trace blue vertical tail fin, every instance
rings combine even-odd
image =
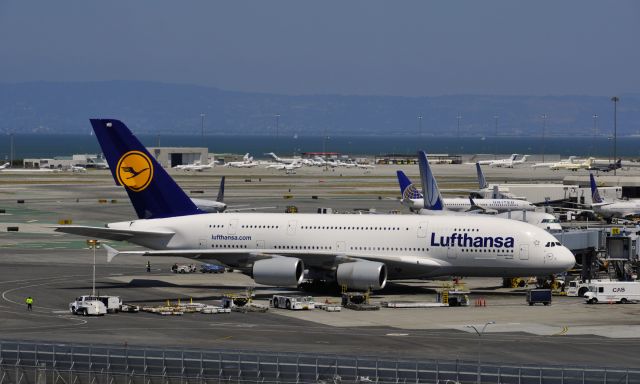
[[[434,210],[444,210],[445,206],[434,176],[428,162],[427,156],[424,151],[418,151],[418,157],[421,181],[423,191],[424,207],[425,209]]]
[[[486,180],[480,165],[479,162],[476,162],[477,177],[478,179],[479,189],[484,189],[488,187],[488,184]]]
[[[420,199],[424,196],[420,192],[416,187],[406,175],[403,171],[399,170],[397,172],[397,176],[401,192],[402,199]]]
[[[596,182],[594,176],[590,172],[590,183],[592,195],[592,202],[598,204],[603,203],[604,201],[599,194]]]
[[[225,183],[225,176],[222,176],[216,201],[219,202],[223,203],[224,201]]]
[[[113,119],[91,119],[91,124],[117,184],[125,188],[139,218],[144,219],[151,219],[198,214],[205,213],[197,208],[191,200],[125,125],[121,121]]]

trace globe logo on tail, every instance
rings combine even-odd
[[[147,188],[153,178],[153,164],[147,155],[139,151],[130,151],[121,156],[116,168],[116,175],[119,183],[128,189],[135,192],[140,192]]]

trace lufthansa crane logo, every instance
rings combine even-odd
[[[135,192],[140,192],[147,188],[153,178],[153,166],[149,157],[140,151],[130,151],[122,155],[117,165],[116,173],[119,183],[129,189]]]

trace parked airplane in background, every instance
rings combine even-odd
[[[249,153],[246,153],[243,158],[243,161],[232,162],[228,162],[223,165],[225,166],[237,168],[250,168],[254,167],[258,165],[258,163],[253,161],[253,157],[251,157]]]
[[[201,172],[208,169],[212,169],[215,165],[215,160],[212,158],[208,164],[203,164],[202,165],[200,161],[195,161],[194,163],[190,164],[178,165],[174,167],[174,169],[178,169],[186,171],[196,171]]]
[[[224,201],[225,181],[225,176],[222,176],[220,183],[218,194],[216,200],[212,200],[195,198],[191,198],[191,201],[195,204],[197,208],[205,212],[214,213],[223,212],[227,209],[227,205]]]
[[[7,173],[45,173],[60,172],[63,170],[56,168],[16,168],[8,167],[8,163],[7,163],[1,167],[0,168],[0,172]]]
[[[572,162],[559,162],[554,164],[549,167],[549,169],[554,170],[567,170],[576,171],[580,169],[589,169],[593,164],[595,158],[590,157],[580,162],[575,160]]]
[[[598,214],[607,219],[616,218],[627,218],[640,216],[640,199],[606,201],[600,196],[594,176],[590,173],[590,183],[592,195],[592,203],[591,207],[596,214]]]
[[[527,161],[528,155],[524,155],[520,160],[516,160],[519,155],[517,154],[512,154],[510,158],[505,159],[491,160],[486,160],[478,161],[477,164],[484,165],[488,165],[491,167],[497,167],[512,168],[519,165],[523,164]]]
[[[508,199],[478,199],[474,201],[477,206],[486,212],[504,212],[518,210],[522,210],[533,211],[536,206],[524,200]],[[402,196],[402,204],[408,207],[412,210],[418,210],[424,208],[423,195],[403,172],[399,170],[397,174],[398,179]],[[444,198],[443,203],[449,210],[461,212],[474,210],[474,207],[468,198]],[[432,184],[428,184],[430,188],[433,189]],[[427,172],[431,173],[430,167]]]
[[[480,215],[467,217],[461,221],[459,217],[407,215],[383,215],[243,213],[208,214],[197,208],[124,124],[117,120],[93,119],[91,123],[117,183],[125,187],[139,219],[107,224],[103,227],[69,225],[56,226],[56,231],[96,238],[123,240],[149,248],[150,250],[119,252],[105,244],[109,260],[119,254],[134,254],[148,256],[179,256],[207,260],[216,260],[252,276],[256,283],[279,286],[294,286],[303,281],[305,269],[310,279],[334,281],[351,289],[383,289],[388,279],[424,278],[440,276],[544,276],[565,271],[574,266],[576,257],[550,234],[529,224]]]
[[[431,170],[426,154],[422,151],[419,151],[418,156],[422,189],[430,191],[432,196],[429,200],[423,195],[423,204],[425,208],[419,211],[420,214],[442,214],[465,215],[472,215],[480,213],[486,213],[488,211],[477,205],[476,201],[483,201],[469,198],[471,209],[465,212],[453,211],[446,205],[446,199],[442,198],[435,178]],[[516,210],[496,214],[495,216],[501,218],[520,221],[528,223],[544,229],[548,231],[561,231],[562,229],[558,219],[550,213],[522,210]],[[488,188],[483,175],[479,164],[476,164],[478,172],[479,182],[482,188]]]
[[[282,158],[278,157],[275,153],[271,152],[270,153],[266,153],[265,155],[270,156],[274,161],[278,163],[291,164],[300,162],[301,158]]]
[[[594,162],[589,168],[586,169],[590,170],[593,170],[598,171],[607,172],[619,169],[623,168],[622,167],[622,161],[623,160],[619,159],[614,163],[604,164],[599,164]]]
[[[0,165],[0,170],[3,169],[5,169],[9,167],[10,163],[8,162],[4,163],[6,164]]]
[[[71,171],[75,173],[83,173],[87,172],[87,169],[85,167],[79,166],[73,166],[73,165],[68,169]]]

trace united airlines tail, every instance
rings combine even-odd
[[[225,182],[225,176],[222,176],[216,201],[222,203],[224,202],[224,198]]]
[[[604,203],[604,201],[599,194],[598,190],[594,176],[590,172],[590,183],[592,195],[592,199],[593,203],[599,204]]]
[[[484,189],[488,187],[488,184],[484,176],[483,172],[479,163],[477,161],[476,164],[477,176],[479,185],[479,189]]]
[[[418,151],[418,157],[420,172],[421,182],[424,195],[423,197],[424,201],[424,208],[426,209],[439,211],[445,209],[442,196],[441,195],[434,176],[428,162],[427,156],[424,151]]]
[[[140,219],[150,219],[199,214],[204,212],[197,208],[191,200],[149,153],[146,149],[125,125],[122,121],[111,119],[91,119],[91,124],[117,184],[125,188],[137,214]]]
[[[400,188],[402,199],[422,199],[423,197],[422,193],[421,193],[406,175],[403,171],[399,170],[397,172],[397,176]]]

